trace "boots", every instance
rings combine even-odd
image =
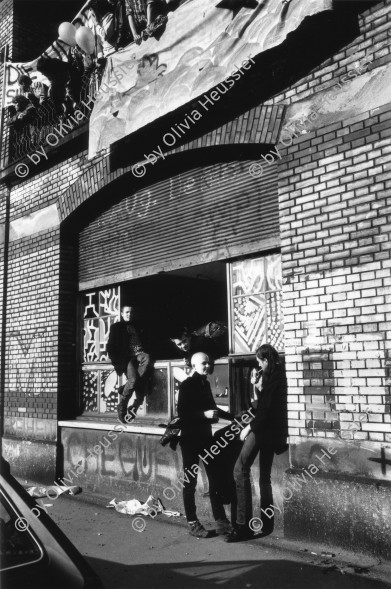
[[[248,525],[239,525],[237,524],[228,535],[224,538],[226,542],[231,543],[252,539],[254,534]]]
[[[127,415],[127,408],[129,400],[132,394],[132,390],[126,394],[127,395],[121,394],[120,399],[120,401],[117,408],[118,412],[118,418],[121,423],[126,424],[125,416]]]

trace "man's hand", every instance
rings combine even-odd
[[[218,416],[218,411],[216,410],[208,410],[204,412],[205,417],[208,419],[216,419]]]
[[[241,432],[240,435],[240,440],[244,442],[246,438],[249,434],[251,430],[250,425],[249,423]]]

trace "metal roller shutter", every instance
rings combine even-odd
[[[255,179],[249,173],[250,161],[237,161],[229,163],[217,163],[209,166],[196,168],[152,185],[134,194],[127,196],[91,222],[80,232],[79,249],[79,284],[81,290],[114,283],[133,278],[235,256],[279,245],[279,223],[276,167],[272,165],[264,166],[262,177]]]

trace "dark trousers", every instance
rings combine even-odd
[[[129,399],[132,393],[135,389],[138,382],[145,374],[147,370],[151,364],[150,356],[144,352],[140,352],[137,356],[134,356],[130,359],[126,368],[126,373],[127,381],[124,387],[122,394],[125,399]]]
[[[197,520],[195,499],[195,495],[197,480],[197,476],[192,469],[193,465],[199,465],[200,460],[199,455],[205,458],[209,463],[204,463],[209,485],[209,492],[212,511],[215,520],[222,519],[226,519],[225,509],[220,496],[218,492],[217,477],[218,470],[214,464],[213,459],[206,456],[206,453],[214,443],[213,437],[196,443],[191,439],[181,438],[180,445],[182,453],[184,475],[189,479],[188,482],[184,481],[183,494],[183,499],[186,518],[188,522]]]
[[[244,443],[240,454],[236,462],[234,469],[234,477],[236,486],[237,500],[237,513],[236,522],[240,525],[247,525],[252,517],[252,501],[251,482],[250,478],[251,472],[251,467],[259,451],[260,480],[259,478],[261,501],[261,509],[266,510],[273,502],[271,479],[271,472],[274,455],[274,449],[260,446],[257,442],[255,434],[251,431]],[[273,527],[273,521],[261,518],[264,524],[263,531],[271,531]]]

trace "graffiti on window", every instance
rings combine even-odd
[[[116,411],[118,402],[118,396],[119,380],[117,375],[115,371],[109,370],[100,370],[100,400],[101,398],[100,408],[101,412],[112,412]]]
[[[106,349],[111,325],[120,319],[120,287],[113,287],[83,294],[83,364],[82,387],[82,407],[85,412],[98,412],[115,411],[118,401],[118,378],[116,373],[106,365],[109,361]],[[96,367],[98,363],[102,363],[102,367]]]
[[[282,308],[282,283],[281,258],[279,253],[259,258],[234,262],[231,267],[232,287],[233,333],[233,353],[248,353],[253,352],[264,343],[269,343],[281,351],[284,346],[284,338]]]
[[[90,371],[83,372],[83,410],[88,412],[91,411],[97,411],[98,408],[97,403],[97,393],[98,371],[94,370],[95,371],[90,370]]]
[[[87,363],[102,362],[109,361],[107,354],[106,349],[110,328],[113,323],[119,320],[119,315],[120,311],[119,306],[119,287],[84,294],[84,311],[83,315],[84,321],[83,356],[83,361]]]

